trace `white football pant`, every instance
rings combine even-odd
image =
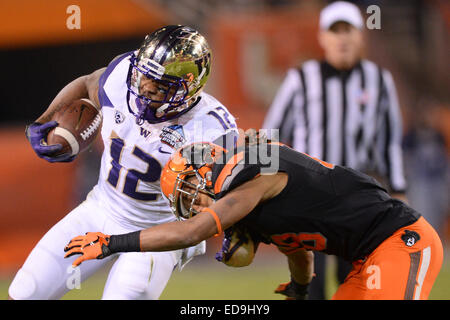
[[[34,248],[10,285],[9,292],[10,297],[14,299],[58,299],[72,289],[82,287],[82,282],[88,278],[112,259],[116,259],[109,274],[103,293],[102,299],[158,299],[166,285],[175,267],[183,256],[186,260],[186,251],[180,250],[165,252],[135,252],[114,254],[102,260],[91,260],[83,262],[80,266],[74,269],[70,265],[77,256],[64,258],[64,248],[72,238],[78,235],[83,235],[87,232],[102,232],[106,234],[121,234],[137,231],[139,227],[125,227],[112,220],[104,211],[102,207],[88,195],[87,199],[49,230]],[[194,255],[203,254],[205,250],[205,243],[203,242],[196,247],[190,248],[188,260]]]

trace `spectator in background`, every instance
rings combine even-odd
[[[406,133],[404,141],[406,173],[410,182],[408,189],[408,198],[412,206],[417,210],[422,213],[439,234],[442,238],[444,235],[444,228],[449,207],[449,196],[450,192],[449,183],[449,161],[446,148],[444,136],[435,126],[434,118],[435,114],[431,105],[423,101],[419,106],[420,111],[416,117],[416,124]]]
[[[322,10],[320,16],[320,31],[318,37],[319,42],[324,51],[324,60],[307,60],[301,67],[290,69],[281,85],[266,116],[263,127],[267,129],[279,129],[280,141],[291,146],[295,149],[334,164],[347,166],[377,176],[393,196],[401,200],[406,200],[405,193],[406,184],[403,171],[403,163],[401,146],[402,124],[395,86],[390,72],[372,62],[362,58],[363,46],[363,19],[357,6],[348,2],[338,1],[329,5]],[[316,276],[311,283],[309,298],[318,300],[325,299],[325,255],[319,253],[315,255],[315,270]],[[337,280],[342,283],[352,267],[346,260],[338,259]]]

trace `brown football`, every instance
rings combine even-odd
[[[56,155],[68,154],[75,155],[86,150],[92,143],[101,129],[102,121],[102,114],[95,106],[93,102],[87,99],[80,99],[74,101],[69,104],[61,106],[54,114],[51,120],[57,121],[59,125],[48,133],[47,140],[48,145],[60,144],[64,147]]]

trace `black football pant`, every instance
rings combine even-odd
[[[313,279],[309,287],[309,300],[325,300],[326,266],[326,254],[318,252],[314,252],[314,271],[316,275]],[[350,271],[352,267],[351,263],[341,258],[337,258],[337,277],[339,284],[343,283],[346,277]]]

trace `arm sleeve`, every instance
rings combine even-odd
[[[399,193],[404,193],[406,188],[406,182],[404,174],[402,147],[402,122],[400,109],[395,85],[391,73],[386,70],[382,70],[383,84],[383,94],[380,102],[381,104],[381,109],[384,113],[382,118],[384,131],[382,134],[384,138],[383,148],[382,152],[387,181],[392,192]]]
[[[300,73],[298,69],[293,68],[288,70],[287,74],[276,94],[274,99],[266,115],[263,125],[263,129],[279,129],[279,141],[286,144],[291,145],[293,144],[293,138],[294,134],[296,117],[299,115],[299,111],[303,100],[303,87],[300,77]],[[268,136],[274,138],[269,132]]]

